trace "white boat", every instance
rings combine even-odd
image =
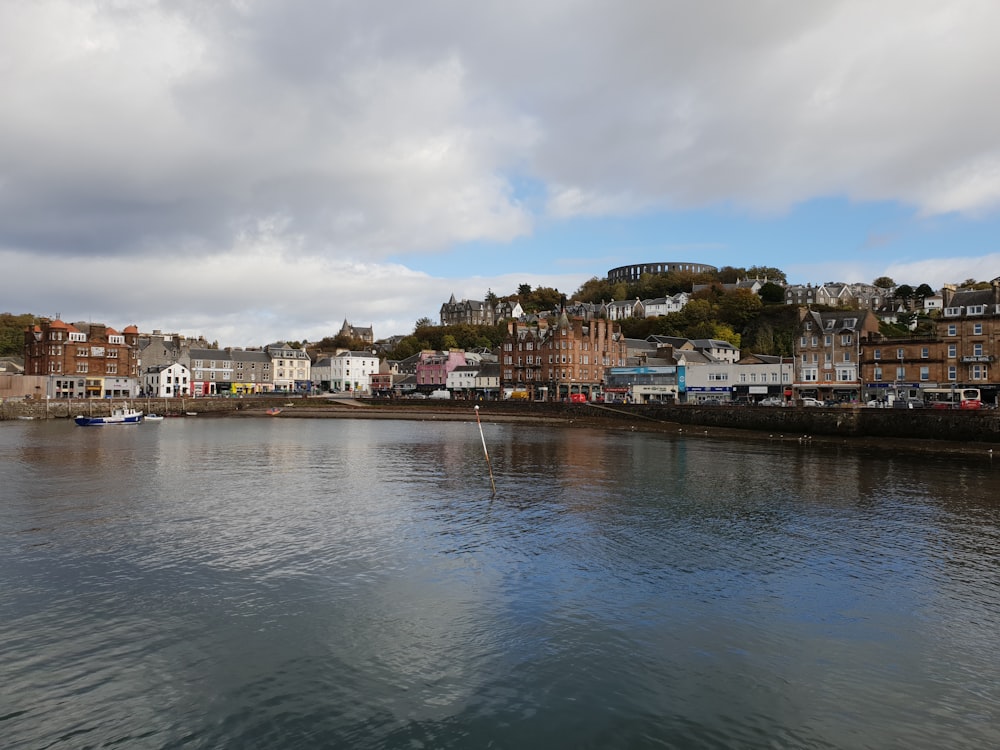
[[[144,415],[143,421],[152,422],[158,422],[163,420],[165,416],[152,413]]]
[[[127,407],[114,407],[109,416],[90,416],[80,415],[75,418],[75,423],[80,426],[97,426],[127,424],[137,424],[142,422],[143,418],[143,412]]]

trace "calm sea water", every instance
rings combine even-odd
[[[476,423],[196,418],[119,428],[79,428],[66,421],[0,423],[0,745],[17,748],[981,748],[1000,746],[1000,468],[987,458],[869,457],[852,449],[778,443],[752,436],[743,441],[484,424],[498,491],[493,497]]]

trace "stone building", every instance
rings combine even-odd
[[[860,401],[862,394],[860,363],[863,344],[878,334],[879,326],[877,317],[870,310],[854,311],[817,312],[803,307],[800,311],[800,330],[794,348],[795,365],[793,389],[797,398],[810,397],[822,400],[847,401]]]
[[[603,391],[606,368],[626,366],[626,347],[625,340],[616,324],[602,319],[587,321],[580,318],[570,318],[563,312],[559,317],[547,323],[534,326],[511,321],[508,325],[508,333],[501,348],[501,387],[506,390],[526,392],[531,400],[567,400],[575,396],[592,400]]]
[[[25,332],[25,375],[48,376],[49,382],[46,395],[52,398],[132,398],[138,393],[139,381],[138,329],[132,324],[120,333],[104,324],[84,323],[69,324],[57,319],[29,327]]]

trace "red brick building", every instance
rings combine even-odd
[[[138,328],[129,326],[121,333],[102,324],[68,324],[58,319],[33,326],[25,330],[25,374],[49,376],[48,395],[54,398],[101,398],[130,397],[136,394],[139,383]]]

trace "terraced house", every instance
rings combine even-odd
[[[994,367],[1000,348],[1000,277],[990,281],[990,288],[978,290],[957,290],[949,286],[944,287],[941,316],[938,320],[938,336],[944,347],[945,372],[943,381],[950,385],[980,388],[983,393],[983,401],[996,404],[999,379]]]
[[[531,400],[568,400],[577,395],[591,400],[603,391],[607,368],[626,365],[626,343],[618,325],[603,319],[585,321],[580,318],[570,319],[564,312],[552,322],[540,321],[538,325],[528,325],[514,321],[508,323],[508,333],[501,348],[501,389],[526,393]]]
[[[49,376],[45,395],[51,398],[102,398],[133,397],[138,393],[139,383],[138,329],[130,324],[121,333],[103,324],[85,323],[68,324],[58,319],[30,326],[25,332],[25,375]]]
[[[879,326],[877,317],[870,310],[849,310],[830,312],[817,312],[802,306],[800,310],[800,327],[794,350],[795,362],[793,392],[796,398],[812,397],[821,400],[856,402],[862,399],[861,360],[862,345],[878,334]]]

